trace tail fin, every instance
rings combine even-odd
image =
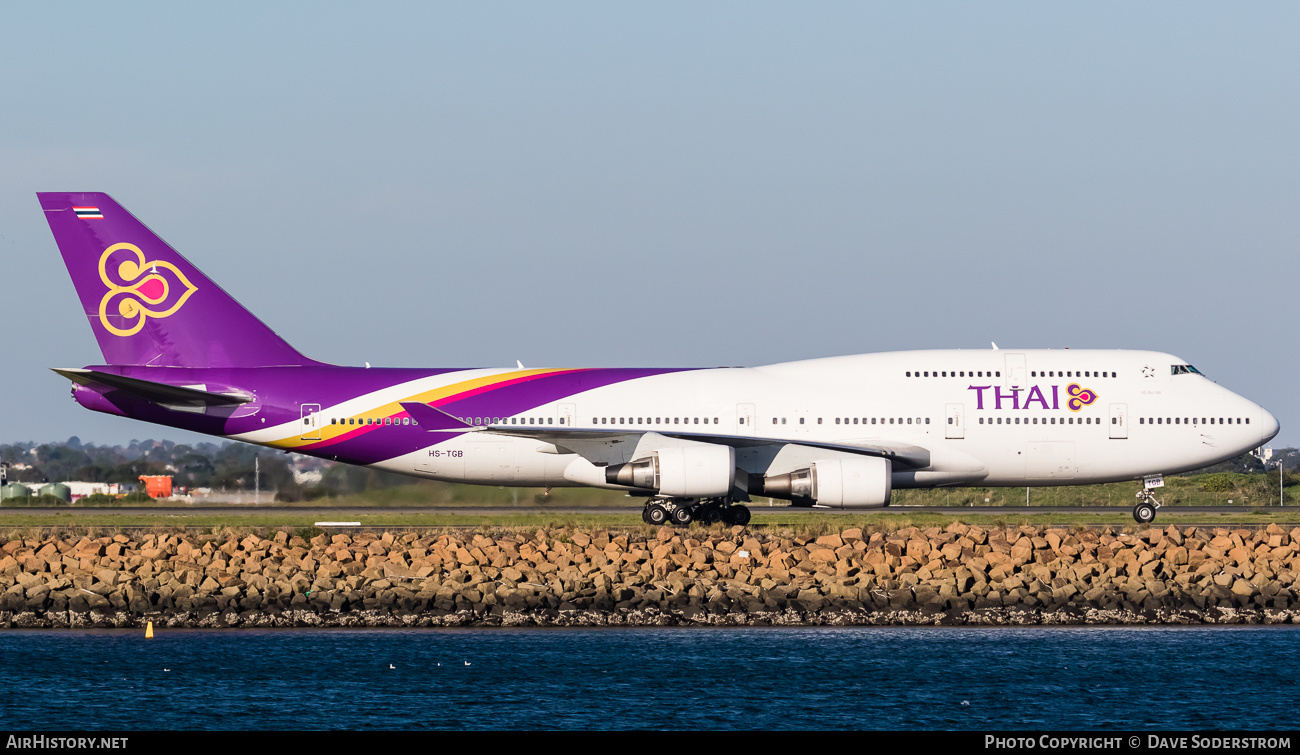
[[[105,193],[41,193],[37,195],[107,364],[196,367],[246,367],[319,364],[304,357]]]

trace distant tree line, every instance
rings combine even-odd
[[[9,462],[8,480],[36,483],[71,481],[138,484],[140,475],[172,475],[174,487],[252,490],[255,486],[255,469],[260,466],[260,479],[256,481],[262,490],[280,491],[290,500],[356,493],[412,482],[411,478],[343,464],[325,463],[320,484],[303,486],[296,482],[290,464],[298,460],[296,455],[236,442],[180,444],[165,440],[134,440],[126,446],[84,444],[75,436],[62,443],[18,443],[0,446],[0,461]]]

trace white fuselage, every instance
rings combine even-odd
[[[736,465],[751,475],[780,475],[836,452],[801,447],[800,442],[897,449],[901,456],[922,461],[894,466],[893,487],[1061,485],[1118,481],[1200,468],[1254,449],[1278,433],[1277,419],[1256,404],[1185,368],[1186,361],[1164,353],[1116,350],[935,350],[844,356],[756,367],[696,370],[644,377],[575,394],[517,415],[482,419],[484,423],[533,426],[561,420],[569,428],[638,433],[689,433],[745,436],[789,442],[737,449]],[[380,468],[442,480],[501,485],[605,485],[587,461],[550,443],[480,431],[468,432],[424,450],[374,464]],[[629,442],[619,458],[628,462],[644,448]]]

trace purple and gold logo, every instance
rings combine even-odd
[[[1083,407],[1088,406],[1095,402],[1097,398],[1097,394],[1092,390],[1083,388],[1077,384],[1071,384],[1067,386],[1067,393],[1070,397],[1067,401],[1067,408],[1071,411],[1076,412],[1080,411]]]
[[[161,319],[174,314],[196,290],[181,271],[170,263],[161,261],[147,262],[143,253],[137,246],[127,243],[118,243],[107,248],[101,256],[98,266],[100,276],[109,291],[102,297],[98,311],[99,320],[105,329],[118,336],[130,336],[140,331],[149,318]]]
[[[1007,408],[1015,410],[1028,410],[1035,404],[1043,410],[1059,410],[1059,385],[1040,386],[1036,385],[1029,386],[1027,391],[1019,387],[1011,388],[1004,393],[1001,387],[989,385],[981,386],[970,385],[967,389],[976,393],[977,410],[985,410],[986,392],[990,392],[994,404],[993,409],[1000,410]],[[1073,383],[1066,386],[1067,400],[1067,407],[1070,411],[1077,412],[1097,401],[1098,396],[1094,391]]]

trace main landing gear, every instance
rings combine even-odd
[[[1135,506],[1133,510],[1134,519],[1141,524],[1149,524],[1155,519],[1156,511],[1162,507],[1160,503],[1149,490],[1144,489],[1135,496],[1140,500]]]
[[[733,502],[731,498],[706,498],[702,499],[657,497],[648,500],[642,514],[643,522],[656,526],[668,524],[685,527],[696,521],[706,525],[725,523],[729,525],[747,525],[752,515],[747,507]]]

